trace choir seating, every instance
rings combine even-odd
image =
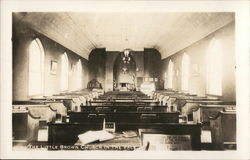
[[[212,139],[213,149],[217,150],[221,150],[236,149],[236,111],[234,110],[225,110],[219,112],[214,116],[210,116],[209,118],[210,122],[212,137]]]
[[[12,130],[13,144],[16,145],[23,144],[27,144],[30,142],[32,142],[37,141],[39,125],[40,116],[38,116],[32,115],[30,111],[26,108],[13,108],[12,113]]]

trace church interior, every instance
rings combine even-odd
[[[236,134],[236,81],[235,72],[236,68],[235,51],[235,14],[230,12],[102,12],[12,12],[12,85],[12,140],[13,150],[62,150],[137,151],[180,151],[184,150],[206,151],[237,150]]]

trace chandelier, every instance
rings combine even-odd
[[[122,54],[122,59],[124,63],[129,63],[131,59],[130,54],[130,52],[133,50],[129,49],[125,49]]]

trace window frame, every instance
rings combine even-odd
[[[60,81],[60,92],[64,92],[69,91],[69,61],[68,57],[67,52],[64,52],[61,56],[61,66]],[[67,73],[67,78],[65,79],[67,79],[65,83],[65,84],[63,84],[62,80],[63,74],[64,74]],[[64,71],[63,72],[63,65],[67,65],[66,66],[64,69],[66,69],[65,71],[67,72],[63,73]],[[65,58],[65,64],[63,64],[63,58]],[[64,90],[64,87],[62,85],[65,85],[66,83],[67,88],[66,86]]]
[[[45,55],[44,48],[40,39],[38,38],[36,38],[32,40],[29,45],[28,50],[28,97],[33,97],[40,96],[44,95],[44,91],[45,91],[44,87],[45,85],[44,80],[45,82],[45,77],[44,73],[45,75],[44,69],[45,71]],[[35,43],[37,45],[40,51],[40,66],[41,64],[40,68],[41,80],[40,93],[31,94],[30,91],[30,87],[31,75],[30,75],[32,71],[31,70],[30,65],[31,55],[30,48],[32,44],[34,44]]]
[[[219,40],[215,39],[212,39],[209,44],[207,49],[206,56],[206,95],[210,96],[219,97],[223,97],[223,57],[222,46]],[[212,78],[211,77],[213,76],[209,75],[213,72],[209,71],[211,65],[212,66],[217,66],[217,65],[213,59],[218,59],[218,54],[217,56],[218,52],[220,54],[219,56],[221,56],[220,59],[221,61],[218,63],[221,68],[220,73],[221,78],[220,79],[220,91],[215,91],[221,93],[212,93],[211,90],[210,86],[212,82],[210,82]],[[216,49],[218,51],[214,52],[212,51]],[[210,63],[213,62],[214,62],[214,64]],[[212,56],[211,54],[212,52]]]
[[[167,88],[169,89],[173,89],[173,85],[174,75],[174,64],[170,58],[168,65],[168,71],[167,78],[168,76],[167,83]],[[170,73],[170,66],[171,68],[171,75],[170,75],[169,71]],[[171,88],[170,85],[170,77],[171,79]]]

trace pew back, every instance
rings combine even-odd
[[[46,120],[48,122],[55,121],[56,119],[56,110],[53,110],[50,106],[46,104],[47,105],[43,104],[23,104],[25,105],[19,104],[21,105],[13,105],[13,109],[29,110],[32,115],[39,117],[41,117],[41,120]]]
[[[40,117],[33,116],[30,112],[30,111],[22,109],[14,109],[12,113],[12,128],[13,142],[17,142],[21,140],[28,142],[26,143],[30,142],[37,141],[39,125],[39,121]]]
[[[212,142],[214,146],[214,149],[218,149],[222,150],[226,148],[224,146],[228,144],[235,145],[236,145],[236,112],[234,111],[230,111],[224,112],[222,111],[217,114],[217,115],[213,117],[209,117],[212,136]]]

